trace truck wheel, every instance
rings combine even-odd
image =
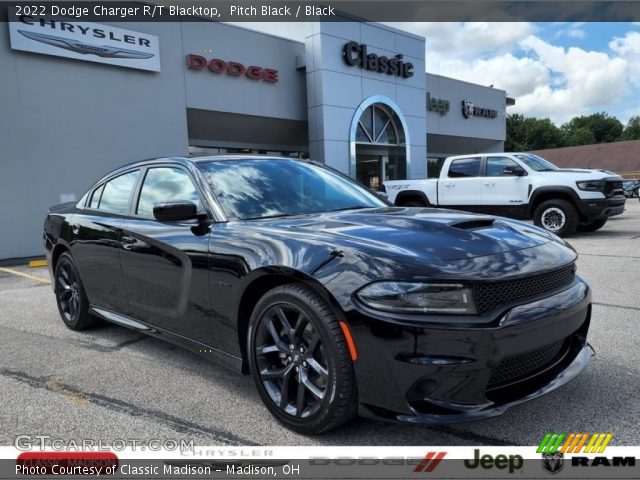
[[[575,231],[578,225],[578,215],[574,206],[567,201],[560,199],[553,199],[545,201],[538,206],[535,211],[533,220],[536,225],[545,229],[559,236],[565,236],[569,235]]]
[[[581,232],[594,232],[598,230],[604,226],[607,222],[608,218],[603,218],[605,219],[598,220],[588,223],[578,225],[577,230]]]

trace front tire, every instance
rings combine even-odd
[[[543,228],[559,236],[567,236],[573,233],[576,229],[578,225],[578,214],[575,207],[568,201],[560,199],[553,199],[542,202],[535,210],[533,219],[535,225]]]
[[[71,256],[67,251],[60,256],[56,266],[54,278],[55,282],[54,290],[57,304],[60,315],[63,321],[67,327],[73,330],[82,330],[90,328],[94,326],[98,323],[98,319],[89,313],[89,303],[77,269]]]
[[[351,356],[338,319],[330,306],[321,297],[308,287],[300,284],[288,284],[271,289],[258,302],[251,316],[248,332],[248,354],[251,373],[263,402],[276,419],[292,430],[309,435],[325,433],[349,421],[356,414],[357,400],[355,376]]]

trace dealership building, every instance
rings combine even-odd
[[[252,153],[318,159],[376,190],[384,179],[425,178],[428,164],[453,154],[504,150],[507,97],[503,90],[424,73],[429,67],[424,38],[377,23],[340,22],[308,23],[306,42],[297,42],[227,24],[204,22],[95,23],[22,17],[20,22],[0,23],[0,140],[2,163],[0,178],[0,260],[42,255],[41,233],[43,218],[49,205],[78,199],[95,180],[117,166],[140,159],[191,154]]]

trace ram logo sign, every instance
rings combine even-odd
[[[612,433],[569,433],[568,435],[564,433],[547,433],[538,447],[537,453],[581,453],[602,453],[612,438]]]

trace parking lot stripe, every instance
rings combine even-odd
[[[0,267],[0,271],[14,275],[19,276],[26,278],[45,284],[51,284],[50,280],[39,277],[25,273],[12,269],[8,268]]]

